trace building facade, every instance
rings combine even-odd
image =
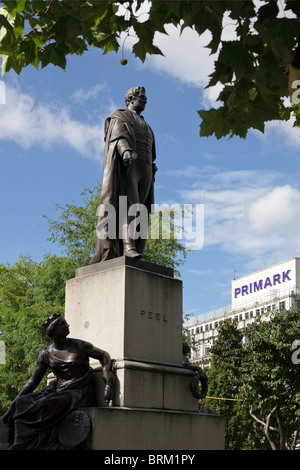
[[[195,345],[195,349],[192,349],[191,356],[191,362],[204,367],[210,365],[210,349],[218,334],[219,321],[230,318],[236,321],[239,329],[243,329],[257,318],[266,316],[269,312],[278,312],[291,309],[300,309],[300,258],[293,258],[245,276],[232,280],[232,293],[231,304],[223,308],[193,317],[193,319],[185,326]]]

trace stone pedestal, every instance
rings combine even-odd
[[[129,258],[122,257],[113,260],[77,269],[75,279],[67,281],[66,288],[66,318],[70,325],[70,335],[83,339],[87,339],[95,345],[109,352],[112,358],[118,360],[147,361],[180,366],[182,359],[182,346],[181,342],[182,328],[182,282],[173,278],[173,270],[140,261],[134,261]]]
[[[89,443],[91,449],[151,449],[171,449],[179,445],[178,429],[187,434],[182,449],[189,449],[191,434],[204,432],[208,418],[213,418],[216,427],[216,417],[208,416],[206,420],[198,412],[199,403],[192,394],[190,388],[191,379],[194,373],[182,366],[182,283],[173,277],[173,270],[145,262],[122,257],[116,259],[77,269],[75,278],[67,281],[65,317],[70,326],[70,336],[91,342],[96,346],[108,352],[114,360],[117,386],[115,395],[111,406],[107,408],[101,406],[89,411],[93,422],[93,431]],[[149,440],[147,428],[153,434],[160,433],[160,441]],[[124,431],[117,445],[115,437],[122,427]],[[224,448],[218,437],[216,447],[212,444],[209,448]],[[113,445],[107,448],[110,436]],[[94,368],[100,363],[91,363]],[[221,425],[220,434],[225,431]],[[106,435],[104,441],[101,436]]]
[[[182,450],[192,451],[211,450],[224,450],[224,418],[219,416],[200,414],[196,412],[165,411],[142,408],[85,408],[84,411],[90,416],[94,430],[88,437],[84,447],[88,449],[99,450],[130,450],[134,456],[133,450],[165,451],[170,449],[174,452]]]

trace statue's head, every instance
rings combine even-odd
[[[55,313],[46,319],[42,326],[46,331],[47,334],[51,339],[54,335],[54,333],[57,326],[63,322],[66,323],[66,322],[62,314],[63,313]]]
[[[182,344],[182,351],[184,356],[187,356],[190,352],[190,345],[186,342],[183,341]]]
[[[144,87],[133,87],[128,90],[125,95],[125,101],[127,107],[135,98],[142,96],[146,96],[146,92]]]
[[[126,92],[125,96],[125,100],[126,106],[130,109],[135,111],[139,114],[140,112],[144,110],[147,102],[146,92],[144,87],[133,87]]]

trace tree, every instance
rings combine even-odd
[[[249,413],[249,407],[247,402],[240,398],[239,388],[233,375],[229,373],[226,367],[220,362],[213,359],[210,367],[206,372],[208,379],[208,391],[207,396],[212,398],[206,398],[201,403],[206,407],[210,409],[217,415],[222,416],[226,419],[225,426],[225,446],[226,450],[263,450],[268,449],[268,445],[261,439],[261,434],[260,427],[253,425],[253,420]]]
[[[300,2],[293,0],[282,2],[270,0],[256,8],[254,0],[201,0],[153,1],[149,4],[146,0],[111,1],[87,0],[6,0],[0,10],[0,53],[3,57],[2,74],[13,68],[17,73],[30,64],[37,68],[53,64],[65,69],[68,54],[82,54],[91,47],[98,47],[104,54],[121,49],[124,36],[133,35],[138,39],[131,50],[141,61],[145,61],[147,54],[164,54],[155,44],[155,32],[166,33],[165,25],[171,24],[181,29],[192,28],[201,36],[207,30],[211,35],[211,42],[206,46],[213,54],[217,54],[214,71],[207,86],[223,85],[218,99],[222,105],[218,108],[199,111],[201,121],[200,136],[215,135],[218,139],[225,136],[238,136],[245,138],[250,127],[264,132],[266,122],[272,120],[288,120],[294,115],[294,126],[300,126],[300,105],[298,101],[300,73]],[[236,26],[234,39],[226,40],[222,38],[223,31],[230,22]],[[289,106],[283,101],[290,94],[292,102]],[[139,15],[148,6],[148,15]],[[280,4],[283,8],[283,14],[279,8]]]
[[[241,371],[244,382],[243,396],[251,405],[250,413],[253,418],[263,426],[264,433],[272,449],[277,450],[294,449],[300,434],[300,385],[299,366],[292,361],[293,349],[293,341],[300,339],[300,322],[299,311],[288,311],[272,316],[268,322],[257,322],[247,328],[246,334],[249,340],[246,349],[246,359],[243,363]]]
[[[226,417],[225,445],[227,450],[253,450],[266,449],[266,444],[261,441],[261,434],[257,427],[253,426],[253,421],[249,413],[249,406],[247,402],[240,397],[240,384],[238,372],[244,356],[243,339],[243,333],[237,327],[237,323],[230,319],[220,323],[219,328],[219,334],[211,349],[212,359],[211,366],[207,371],[209,388],[208,395],[214,398],[206,398],[203,404],[214,411],[217,414]]]
[[[63,253],[74,260],[78,267],[87,265],[91,259],[95,246],[96,237],[97,209],[100,199],[100,185],[90,189],[84,188],[81,193],[83,199],[82,204],[78,206],[73,202],[65,204],[55,204],[55,210],[60,214],[57,220],[52,220],[44,214],[49,223],[49,229],[50,235],[48,241],[57,242],[63,249]]]
[[[248,404],[250,415],[259,426],[272,450],[294,449],[299,438],[300,426],[300,380],[298,366],[293,359],[293,344],[300,336],[300,320],[299,311],[288,311],[273,314],[262,320],[257,320],[246,328],[242,335],[234,322],[224,322],[220,327],[221,333],[212,348],[213,358],[217,365],[222,368],[235,386],[236,394],[233,398],[238,398],[244,400]]]

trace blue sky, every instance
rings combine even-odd
[[[41,260],[46,252],[59,253],[59,249],[48,241],[48,224],[43,215],[55,218],[54,203],[81,202],[80,193],[83,187],[91,187],[101,182],[103,154],[103,124],[106,117],[113,109],[124,106],[124,94],[131,86],[145,86],[149,102],[143,114],[155,132],[157,149],[156,203],[204,204],[204,247],[189,253],[181,272],[184,289],[183,306],[186,313],[195,315],[230,304],[232,279],[281,261],[300,255],[300,241],[299,130],[292,129],[292,123],[268,123],[265,134],[250,131],[246,140],[238,138],[218,140],[214,137],[199,138],[200,119],[197,110],[214,106],[219,89],[204,90],[213,66],[213,59],[202,45],[208,42],[208,38],[199,38],[191,31],[186,30],[181,38],[175,28],[169,27],[169,36],[156,35],[156,43],[165,52],[165,57],[148,57],[144,65],[129,52],[130,38],[126,42],[125,55],[129,62],[125,67],[120,64],[121,52],[104,55],[98,50],[90,50],[81,57],[73,56],[68,58],[66,72],[52,65],[38,72],[33,67],[26,69],[18,77],[12,70],[3,77],[6,89],[6,104],[0,104],[0,151],[1,171],[0,200],[1,207],[0,262],[13,264],[20,255],[30,255],[37,261]],[[231,35],[229,26],[225,33]]]

